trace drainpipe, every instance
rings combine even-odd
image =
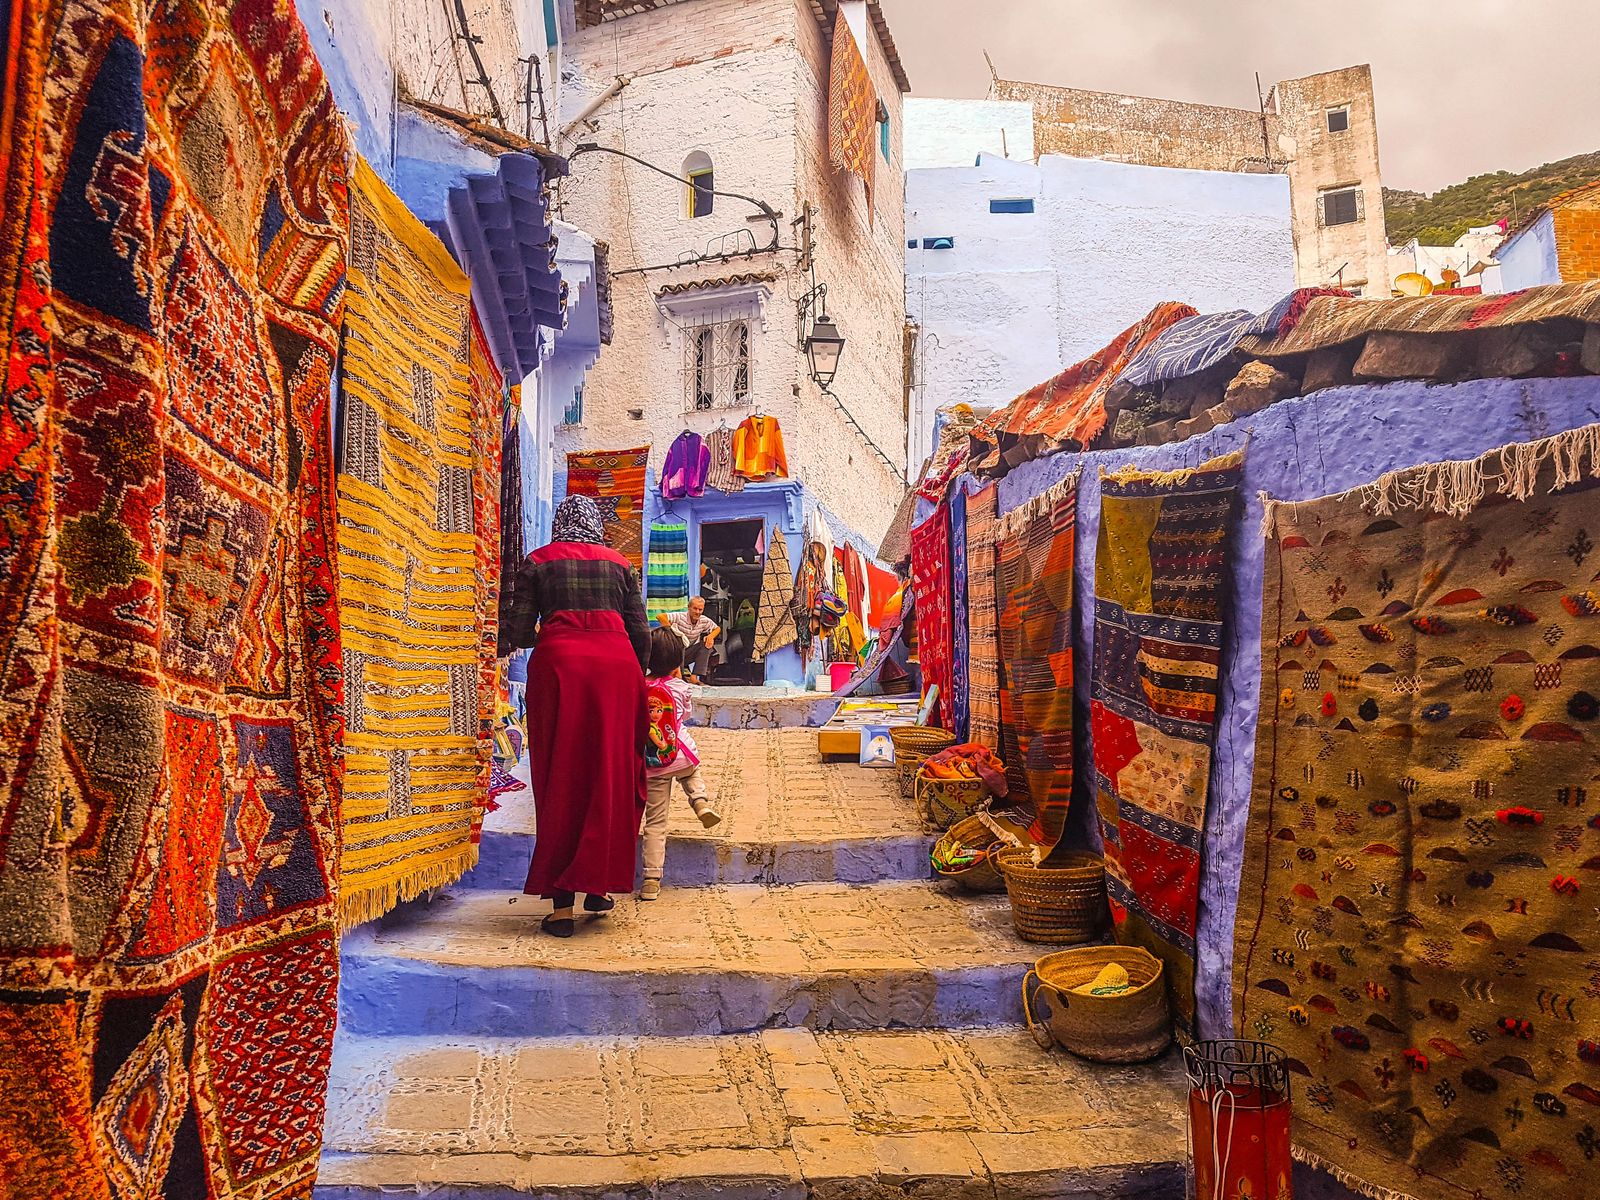
[[[560,134],[561,139],[568,139],[573,132],[621,90],[632,79],[632,75],[620,75],[610,85],[581,110],[575,118],[562,127]]]

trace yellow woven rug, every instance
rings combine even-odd
[[[340,599],[346,710],[341,917],[346,927],[378,916],[398,903],[457,878],[476,861],[471,835],[478,794],[480,652],[473,497],[474,409],[468,386],[468,348],[471,314],[468,280],[438,241],[362,161],[350,189],[352,234],[341,401],[342,453],[339,486]]]

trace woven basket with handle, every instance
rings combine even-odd
[[[996,865],[1003,877],[1012,907],[1014,929],[1023,940],[1048,944],[1073,945],[1094,940],[1104,926],[1107,909],[1104,860],[1089,854],[1068,854],[1046,866],[1034,865],[1030,848],[1004,848],[995,855]]]
[[[954,735],[946,731],[925,726],[904,726],[890,729],[890,734],[894,746],[897,777],[902,796],[910,800],[914,797],[916,776],[924,759],[956,743]]]
[[[914,782],[914,797],[918,815],[929,829],[945,830],[980,809],[989,797],[989,789],[981,779],[933,779],[924,770],[919,770]]]
[[[1024,1012],[1031,1033],[1043,1048],[1058,1045],[1081,1057],[1110,1064],[1145,1061],[1163,1053],[1171,1042],[1171,1017],[1162,961],[1140,947],[1094,946],[1056,952],[1041,957],[1025,976],[1022,987]],[[1130,987],[1126,992],[1094,996],[1073,990],[1093,981],[1110,962],[1119,964],[1128,972]]]

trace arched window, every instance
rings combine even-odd
[[[686,215],[691,218],[710,216],[713,210],[714,175],[712,162],[708,155],[701,151],[694,151],[685,160],[681,174],[683,178],[689,181],[686,191]]]
[[[728,343],[728,361],[731,367],[733,403],[741,406],[749,394],[750,342],[748,322],[740,320],[726,326],[726,335]]]
[[[698,411],[710,410],[714,404],[716,363],[715,342],[716,326],[704,326],[694,334],[694,408]]]

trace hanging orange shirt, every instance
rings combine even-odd
[[[752,416],[745,419],[735,431],[733,442],[734,470],[738,474],[752,480],[759,480],[774,476],[782,478],[789,476],[782,436],[777,420],[769,416]]]

